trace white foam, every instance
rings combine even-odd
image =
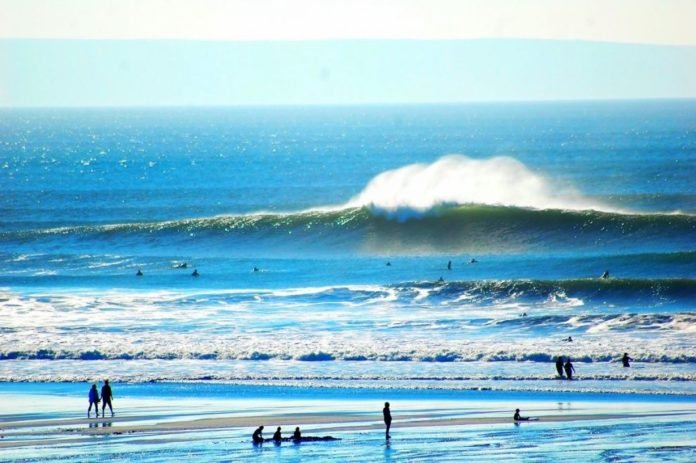
[[[388,212],[407,211],[424,212],[438,206],[476,204],[520,207],[538,209],[593,210],[612,212],[616,210],[584,196],[569,185],[565,185],[534,172],[521,162],[511,157],[501,156],[480,160],[454,154],[445,156],[430,164],[413,164],[381,173],[372,179],[362,192],[347,202],[346,207],[360,207],[367,206]]]

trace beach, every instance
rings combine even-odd
[[[620,461],[645,461],[668,454],[671,461],[691,461],[695,451],[696,408],[691,397],[637,395],[552,393],[499,393],[492,391],[432,391],[318,388],[218,385],[186,383],[115,386],[115,417],[99,418],[77,417],[74,411],[78,405],[86,406],[86,401],[76,399],[79,385],[60,383],[3,384],[1,389],[2,411],[0,457],[4,461],[27,459],[34,461],[88,461],[99,458],[114,461],[161,461],[184,458],[194,461],[239,461],[282,458],[286,462],[312,458],[328,461],[426,461],[441,457],[447,461],[473,461],[504,456],[511,461],[545,461],[566,456],[584,461],[599,461],[611,454]],[[332,442],[266,443],[255,447],[251,442],[251,431],[263,424],[266,438],[280,425],[287,437],[299,425],[304,436],[331,436],[341,439]],[[380,397],[391,398],[393,421],[390,442],[384,439]],[[523,414],[539,420],[513,424],[512,415],[515,408],[522,408]]]

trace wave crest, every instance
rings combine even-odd
[[[445,156],[430,164],[413,164],[381,173],[372,179],[363,191],[349,201],[347,207],[368,207],[405,218],[412,214],[420,214],[447,205],[462,205],[473,204],[541,209],[582,210],[595,210],[609,212],[619,211],[585,197],[570,186],[562,185],[530,170],[526,165],[511,157],[501,156],[481,160],[455,154]]]

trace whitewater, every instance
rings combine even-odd
[[[183,111],[4,110],[0,125],[0,211],[0,381],[87,381],[95,364],[119,381],[215,381],[357,388],[388,387],[441,389],[545,390],[693,394],[696,375],[696,219],[694,105],[693,101],[415,107],[206,109]],[[581,382],[555,382],[553,359],[560,355],[573,357]],[[623,371],[617,360],[628,350],[635,368]]]

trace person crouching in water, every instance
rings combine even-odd
[[[88,397],[89,398],[88,419],[90,416],[90,414],[93,404],[95,409],[95,416],[99,418],[98,410],[100,398],[99,397],[96,384],[92,384]]]

